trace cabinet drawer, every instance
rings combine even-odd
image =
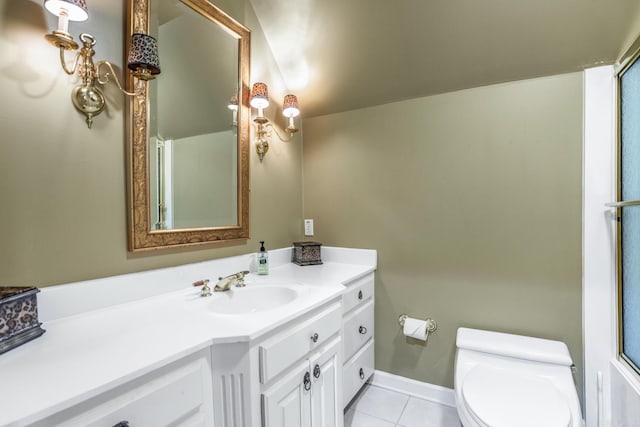
[[[175,363],[86,401],[35,424],[38,427],[52,426],[69,427],[100,427],[113,426],[125,419],[132,426],[213,426],[213,400],[209,349],[196,356]]]
[[[343,407],[346,407],[351,400],[373,373],[374,369],[374,341],[371,340],[363,346],[353,358],[344,365],[343,374]]]
[[[318,347],[333,335],[340,331],[342,319],[342,311],[340,303],[336,303],[316,315],[294,327],[267,340],[259,346],[260,374],[260,382],[265,384],[291,365],[296,361],[303,357],[310,351]]]
[[[358,349],[372,337],[374,332],[374,302],[371,300],[363,306],[357,309],[347,316],[344,323],[343,338],[343,360],[346,361],[350,359]]]
[[[343,295],[343,307],[344,313],[347,313],[358,306],[365,303],[374,296],[374,277],[373,273],[352,282],[347,285],[347,290]]]

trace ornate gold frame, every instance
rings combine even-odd
[[[249,93],[250,63],[250,31],[218,8],[205,0],[180,0],[185,4],[223,28],[231,35],[238,39],[239,57],[239,83],[241,99],[238,112],[238,224],[218,227],[172,230],[151,230],[148,153],[149,123],[149,109],[148,82],[134,77],[131,72],[126,71],[126,85],[128,90],[140,94],[130,98],[127,110],[127,161],[128,195],[128,249],[133,252],[249,238],[249,143],[250,121]],[[130,43],[131,33],[149,33],[149,24],[150,0],[127,0],[127,13],[126,46]]]

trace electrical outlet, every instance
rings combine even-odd
[[[313,219],[305,219],[304,222],[304,232],[305,236],[313,236],[314,234],[314,223]]]

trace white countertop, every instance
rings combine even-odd
[[[216,314],[207,309],[208,302],[225,295],[216,293],[210,298],[199,298],[199,289],[183,283],[179,289],[144,299],[139,299],[44,321],[45,334],[38,338],[0,356],[0,426],[24,425],[44,418],[201,349],[217,344],[252,340],[302,314],[342,294],[345,288],[341,285],[375,271],[375,250],[373,254],[373,262],[358,264],[329,261],[322,265],[301,267],[290,263],[272,266],[269,276],[246,275],[247,287],[280,284],[301,289],[300,296],[292,302],[275,309],[238,316]],[[128,275],[118,277],[119,282],[126,279]],[[323,261],[327,250],[323,247]]]

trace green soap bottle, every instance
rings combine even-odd
[[[269,257],[268,253],[265,249],[264,245],[264,241],[259,242],[261,245],[258,253],[257,254],[257,273],[260,275],[269,275],[269,262],[268,257]]]

